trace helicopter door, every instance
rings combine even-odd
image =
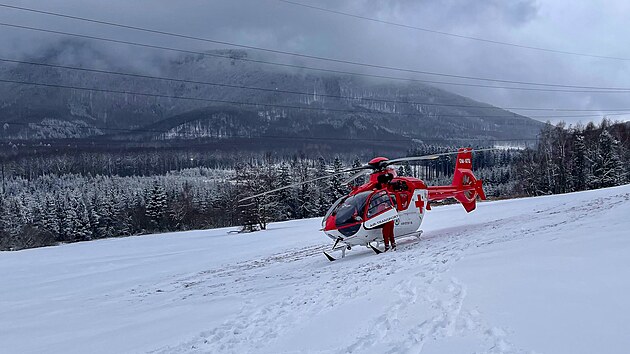
[[[365,215],[365,220],[364,225],[366,229],[371,229],[382,225],[393,220],[398,220],[398,213],[392,202],[391,198],[385,189],[373,193],[370,197]]]

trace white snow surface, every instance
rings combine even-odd
[[[250,234],[228,234],[229,228],[103,240],[0,254],[0,353],[465,353],[629,353],[630,342],[630,185],[613,188],[554,196],[479,203],[477,210],[467,215],[460,204],[433,208],[425,218],[423,237],[400,240],[398,250],[378,255],[363,247],[351,250],[346,258],[330,263],[321,253],[332,244],[319,230],[320,218],[271,224],[269,230]]]

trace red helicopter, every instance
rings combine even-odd
[[[352,191],[347,195],[338,199],[329,209],[322,222],[322,231],[334,241],[331,251],[341,251],[344,258],[346,250],[350,250],[354,246],[365,246],[377,253],[381,253],[378,247],[383,238],[382,225],[394,221],[394,239],[410,236],[420,237],[421,233],[420,227],[426,211],[431,209],[430,203],[450,198],[454,198],[461,203],[468,213],[476,209],[476,196],[485,201],[486,197],[482,187],[482,181],[477,179],[472,172],[472,148],[460,148],[457,152],[453,152],[402,158],[390,160],[384,157],[376,157],[363,166],[344,170],[322,177],[286,186],[242,199],[242,201],[273,193],[280,190],[332,177],[339,174],[360,171],[343,182],[348,183],[370,172],[369,180],[363,185],[352,187]],[[404,162],[435,159],[441,156],[457,154],[454,176],[450,186],[428,186],[418,178],[397,176],[395,169],[390,166]],[[336,260],[327,252],[323,252],[330,261]],[[476,151],[495,150],[493,149],[482,149]]]

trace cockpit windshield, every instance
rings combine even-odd
[[[333,204],[328,210],[324,217],[323,222],[323,226],[326,221],[337,209],[340,204],[344,201],[346,197],[345,196],[336,200]]]
[[[331,215],[335,215],[335,223],[337,228],[352,224],[362,220],[367,200],[371,192],[364,192],[348,197],[344,200],[337,202],[335,207],[331,209]]]

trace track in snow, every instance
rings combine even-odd
[[[163,353],[433,353],[531,353],[544,351],[544,344],[523,341],[518,331],[484,312],[469,296],[471,283],[457,277],[462,272],[456,267],[466,256],[472,259],[520,242],[553,244],[578,236],[578,230],[617,229],[630,225],[593,225],[600,220],[627,212],[630,202],[630,186],[560,196],[480,203],[476,212],[467,215],[459,205],[435,208],[428,213],[420,241],[410,238],[400,243],[397,251],[376,255],[368,248],[354,248],[343,261],[329,263],[321,252],[331,246],[315,230],[318,220],[275,224],[270,231],[249,235],[206,237],[192,233],[194,239],[167,240],[178,252],[165,255],[171,261],[149,260],[134,265],[133,256],[126,257],[129,272],[135,275],[133,281],[102,289],[105,293],[89,293],[97,301],[108,301],[109,307],[98,308],[86,314],[105,313],[111,308],[125,310],[134,321],[144,313],[154,311],[163,314],[161,321],[168,321],[173,308],[179,309],[172,324],[132,323],[125,329],[132,332],[140,326],[149,326],[137,334],[147,336],[143,340],[106,336],[119,329],[114,321],[110,328],[95,328],[96,335],[115,342],[115,351]],[[90,348],[85,338],[57,338],[53,350]],[[133,242],[142,258],[165,251],[156,240],[159,236],[153,238],[151,249],[141,252],[144,242],[152,237],[138,238]],[[206,258],[194,248],[199,245],[210,248],[215,241],[221,250]],[[36,352],[39,347],[13,343],[15,349],[24,352]],[[161,264],[161,273],[136,274],[135,267],[149,271]],[[31,294],[36,309],[44,308],[46,300]],[[117,253],[117,247],[126,247],[125,240],[117,240],[109,252]],[[42,283],[34,281],[31,290],[36,293]],[[38,251],[44,256],[58,248]],[[0,320],[0,329],[8,325],[8,321]],[[178,264],[169,271],[170,261]],[[11,261],[0,257],[0,264]],[[154,326],[157,333],[148,334]],[[205,316],[192,316],[204,312]]]

